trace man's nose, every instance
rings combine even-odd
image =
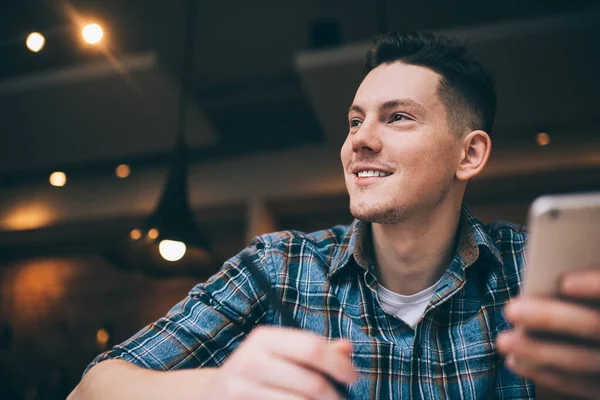
[[[357,153],[361,151],[365,151],[377,153],[381,151],[382,145],[378,130],[376,121],[369,121],[365,120],[360,126],[352,135],[352,142],[353,152]]]

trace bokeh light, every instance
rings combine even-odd
[[[48,225],[53,222],[56,217],[56,212],[51,206],[43,202],[37,201],[28,201],[26,202],[19,202],[16,207],[10,208],[0,214],[0,226],[5,229],[12,230],[25,230],[41,228]]]
[[[135,240],[139,240],[142,236],[142,233],[140,229],[134,229],[132,230],[131,230],[129,235],[131,239]]]
[[[103,29],[97,24],[93,23],[94,24],[89,24],[85,26],[82,30],[82,35],[85,42],[89,44],[95,44],[99,43],[102,39],[104,35]]]
[[[29,50],[33,52],[38,52],[44,47],[45,43],[45,37],[41,34],[37,32],[32,32],[27,36],[26,41],[26,45]]]
[[[97,343],[103,346],[107,344],[110,339],[110,335],[106,329],[102,328],[97,331],[96,335],[96,339]]]
[[[120,164],[115,170],[115,172],[116,176],[122,179],[126,178],[130,175],[131,171],[129,165],[125,164]]]
[[[159,253],[165,260],[173,262],[181,259],[185,255],[186,251],[186,247],[185,243],[177,241],[167,240],[162,240],[159,244]]]
[[[539,132],[538,134],[537,132],[536,138],[537,144],[540,146],[545,146],[549,144],[551,140],[549,134],[545,132]]]
[[[66,174],[65,173],[60,171],[56,171],[51,174],[49,178],[49,181],[51,185],[57,187],[61,187],[65,185],[67,180]]]

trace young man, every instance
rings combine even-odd
[[[367,56],[366,75],[349,110],[349,134],[340,152],[354,223],[311,234],[282,232],[257,237],[249,247],[257,266],[265,273],[302,330],[278,327],[281,319],[238,256],[228,261],[217,275],[197,286],[163,318],[96,359],[70,398],[77,399],[228,399],[339,399],[331,380],[347,384],[349,398],[488,398],[525,399],[535,397],[534,385],[528,378],[570,393],[591,397],[600,393],[600,310],[559,299],[516,299],[522,280],[525,233],[522,228],[502,222],[483,226],[462,204],[466,184],[485,167],[491,148],[490,135],[495,112],[495,89],[490,75],[455,42],[428,34],[392,34],[380,37]],[[563,290],[569,297],[600,300],[600,275],[595,271],[580,271],[565,278]],[[570,335],[587,344],[578,346],[532,339],[510,325]]]

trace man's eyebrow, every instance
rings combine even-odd
[[[364,114],[364,109],[358,105],[354,104],[352,104],[348,109],[348,113],[355,112]]]
[[[418,102],[412,99],[406,98],[404,99],[395,99],[386,101],[382,103],[378,106],[379,111],[384,111],[401,106],[409,107],[417,110],[422,113],[426,113],[426,108]],[[353,104],[348,108],[348,113],[355,112],[364,114],[365,113],[364,109],[360,105]]]
[[[384,110],[388,110],[399,106],[403,106],[413,108],[420,112],[425,113],[426,111],[425,107],[418,102],[412,99],[406,98],[404,99],[399,99],[389,100],[383,103],[379,107],[380,111]]]

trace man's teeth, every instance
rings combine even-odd
[[[368,171],[361,171],[357,173],[358,177],[385,177],[391,175],[391,173],[384,172],[378,171],[370,170]]]

